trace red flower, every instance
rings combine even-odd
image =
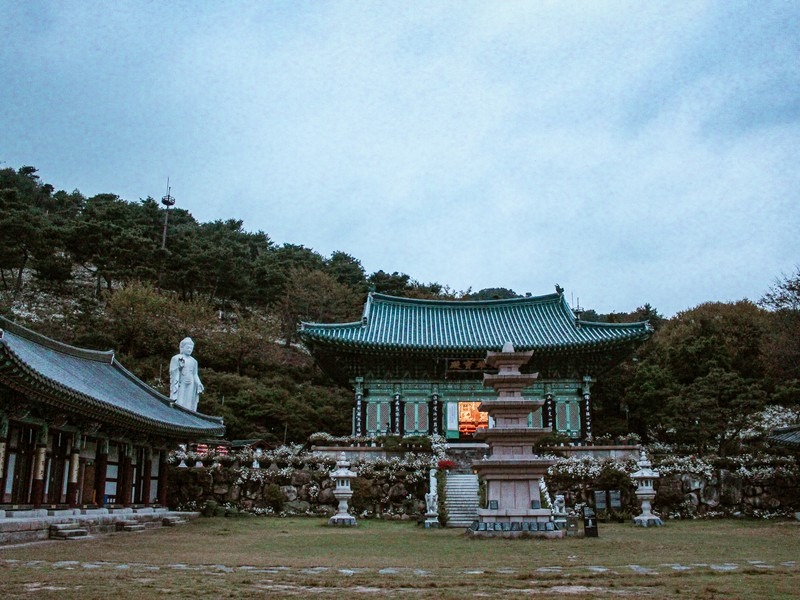
[[[440,460],[438,463],[438,468],[441,470],[448,470],[456,467],[456,463],[454,461],[445,459],[446,460]]]

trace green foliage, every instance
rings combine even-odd
[[[410,288],[410,275],[395,272],[390,274],[380,270],[370,275],[367,281],[370,286],[375,292],[397,296],[404,296],[406,291]]]
[[[619,490],[625,494],[630,495],[634,487],[632,480],[629,474],[623,470],[614,466],[613,463],[608,463],[601,471],[596,480],[595,485],[598,489]]]
[[[492,300],[507,299],[520,298],[521,296],[512,290],[507,288],[500,287],[496,288],[485,288],[476,292],[470,293],[465,296],[465,300]]]
[[[640,360],[628,368],[624,375],[623,398],[630,426],[645,438],[653,434],[661,439],[689,446],[697,453],[716,452],[722,455],[739,451],[738,433],[746,426],[749,415],[763,408],[770,399],[764,375],[762,350],[764,338],[769,328],[767,312],[748,301],[732,303],[707,303],[681,313],[664,325],[640,353]]]
[[[371,511],[379,501],[379,495],[371,480],[361,477],[355,477],[351,482],[351,488],[353,492],[350,502],[353,514],[357,515],[366,511]]]
[[[139,358],[152,355],[169,356],[177,352],[177,342],[187,336],[192,337],[198,345],[202,346],[201,342],[214,323],[214,310],[203,302],[182,302],[169,295],[159,292],[151,286],[137,281],[133,281],[112,295],[107,302],[105,315],[108,322],[108,330],[116,341],[116,346],[119,351],[132,358]],[[202,353],[205,350],[200,347],[198,351]]]
[[[442,470],[437,470],[435,474],[437,489],[437,498],[438,518],[439,524],[443,527],[447,526],[448,514],[446,503],[447,494],[446,493],[446,489],[447,473]]]
[[[359,317],[362,298],[357,295],[354,290],[339,282],[330,275],[320,270],[291,269],[288,274],[289,278],[285,286],[284,294],[277,304],[277,311],[280,317],[282,335],[287,345],[297,340],[297,328],[300,321],[317,322],[355,321]]]
[[[77,191],[66,192],[41,181],[34,166],[0,169],[0,292],[7,301],[20,302],[28,286],[55,292],[56,297],[35,323],[41,332],[77,345],[116,349],[127,366],[150,383],[166,392],[164,365],[182,337],[192,335],[207,391],[201,399],[201,410],[225,416],[230,438],[263,437],[297,442],[319,429],[342,435],[350,432],[350,393],[334,386],[302,351],[293,346],[298,321],[356,321],[360,316],[366,290],[417,298],[456,298],[460,295],[438,283],[420,284],[405,273],[378,271],[367,275],[359,259],[338,250],[326,258],[310,248],[296,244],[275,245],[264,232],[248,233],[240,219],[198,223],[186,209],[170,209],[165,249],[161,247],[165,211],[153,198],[130,203],[110,193],[86,198]],[[768,403],[797,404],[800,393],[800,267],[776,280],[759,302],[706,303],[666,320],[649,303],[632,312],[602,315],[584,310],[582,319],[618,322],[649,320],[657,333],[639,352],[636,360],[623,363],[593,386],[594,432],[620,434],[632,431],[694,446],[699,452],[737,453],[736,435],[748,415]],[[520,296],[508,288],[489,288],[459,296],[465,299],[511,298]]]
[[[555,448],[560,444],[567,444],[571,442],[572,438],[566,435],[555,432],[551,432],[543,435],[538,438],[535,445],[535,450],[540,453],[545,451],[556,454],[559,454]]]
[[[286,497],[278,484],[270,483],[265,488],[263,494],[265,504],[269,507],[276,513],[282,513],[286,501]]]
[[[344,252],[338,251],[334,251],[331,255],[325,262],[328,273],[340,283],[349,287],[363,295],[367,290],[367,282],[364,268],[359,260]]]
[[[698,378],[689,385],[682,388],[681,393],[669,401],[666,414],[665,424],[674,430],[673,436],[677,442],[694,446],[697,454],[705,454],[710,447],[722,457],[738,450],[738,433],[750,424],[752,414],[764,408],[766,395],[757,383],[747,381],[740,374],[714,368],[707,375]]]

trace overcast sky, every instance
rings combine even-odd
[[[45,182],[89,196],[110,191],[129,201],[164,195],[168,175],[176,201],[202,222],[239,217],[248,231],[264,230],[274,242],[303,244],[327,256],[338,249],[359,258],[367,271],[402,271],[422,282],[439,282],[458,290],[505,287],[539,296],[562,284],[569,298],[599,312],[630,311],[647,301],[668,316],[706,301],[757,300],[777,277],[798,265],[800,161],[800,2],[707,2],[381,1],[126,2],[0,0],[0,167],[36,166]]]

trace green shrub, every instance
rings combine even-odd
[[[264,503],[276,513],[282,512],[286,501],[285,495],[277,484],[272,483],[265,488],[264,495]]]

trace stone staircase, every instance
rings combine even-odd
[[[187,523],[186,520],[178,516],[168,516],[163,518],[161,522],[163,527],[169,527],[183,525]]]
[[[446,505],[448,516],[447,527],[469,527],[477,518],[477,510],[479,506],[479,487],[477,474],[469,473],[448,473],[446,484]]]
[[[116,531],[133,532],[140,531],[144,531],[146,528],[146,524],[133,520],[125,520],[116,522]]]
[[[49,528],[49,539],[66,540],[89,536],[88,535],[88,530],[79,523],[75,522],[70,523],[64,523],[52,524]]]

